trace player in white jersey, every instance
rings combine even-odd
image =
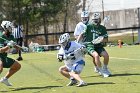
[[[86,24],[87,26],[89,22],[89,12],[87,11],[82,11],[81,16],[81,22],[78,23],[75,28],[74,35],[75,39],[77,40],[79,35],[87,28]],[[94,71],[97,72],[99,72],[99,70],[95,62],[95,60],[92,56],[93,60],[93,63],[95,67],[94,66]],[[83,40],[82,40],[78,43],[81,43],[81,45],[84,40],[84,37]],[[90,54],[90,56],[91,56],[91,55]]]
[[[76,26],[74,33],[74,37],[77,39],[80,34],[84,31],[85,28],[86,30],[86,25],[88,24],[89,18],[89,12],[87,11],[83,11],[81,14],[81,22],[79,22]]]
[[[79,22],[76,26],[74,33],[74,36],[77,40],[77,38],[84,30],[85,28],[86,30],[86,26],[83,22]]]
[[[58,60],[61,62],[64,60],[65,65],[60,67],[59,70],[60,73],[67,78],[70,79],[70,83],[66,86],[71,86],[78,83],[77,82],[78,80],[79,84],[77,85],[78,87],[87,85],[80,77],[80,73],[81,73],[85,64],[85,62],[83,58],[84,56],[85,48],[80,44],[74,41],[70,41],[70,35],[67,33],[63,34],[62,34],[59,39],[59,44],[61,44],[61,47],[57,55]]]

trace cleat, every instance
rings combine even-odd
[[[103,73],[102,69],[98,69],[98,73],[99,75],[103,75]]]
[[[97,73],[100,75],[104,74],[100,71]]]
[[[87,86],[87,84],[88,83],[82,82],[78,84],[77,87]]]
[[[78,82],[74,79],[72,79],[67,85],[67,86],[71,86],[76,84]]]
[[[105,77],[109,77],[111,74],[109,70],[107,69],[109,68],[103,68],[103,76]]]
[[[12,84],[8,82],[8,79],[1,78],[0,82],[3,83],[8,86],[12,86]]]
[[[109,75],[105,73],[103,73],[103,77],[109,77]]]
[[[99,73],[99,70],[96,66],[94,69],[94,72]]]
[[[18,57],[17,60],[20,61],[24,59],[22,57]]]

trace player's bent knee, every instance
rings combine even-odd
[[[11,67],[12,70],[16,70],[17,71],[21,68],[21,64],[20,64],[17,62],[15,62]]]
[[[64,67],[60,67],[59,70],[59,72],[62,72],[64,69]]]
[[[21,64],[17,62],[16,61],[16,65],[17,69],[20,69],[21,68]]]
[[[105,57],[103,58],[109,58],[109,56],[110,55],[106,54],[101,56]]]
[[[99,55],[94,55],[95,58],[99,58]]]
[[[59,68],[59,72],[62,72],[62,68]]]
[[[18,64],[18,69],[17,67],[18,70],[21,69],[21,64]]]

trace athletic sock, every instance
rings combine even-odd
[[[107,68],[107,64],[106,66],[104,63],[103,68]]]

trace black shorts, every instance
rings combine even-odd
[[[1,57],[0,60],[2,61],[4,69],[5,68],[9,68],[14,64],[15,60],[11,58],[7,57]]]

